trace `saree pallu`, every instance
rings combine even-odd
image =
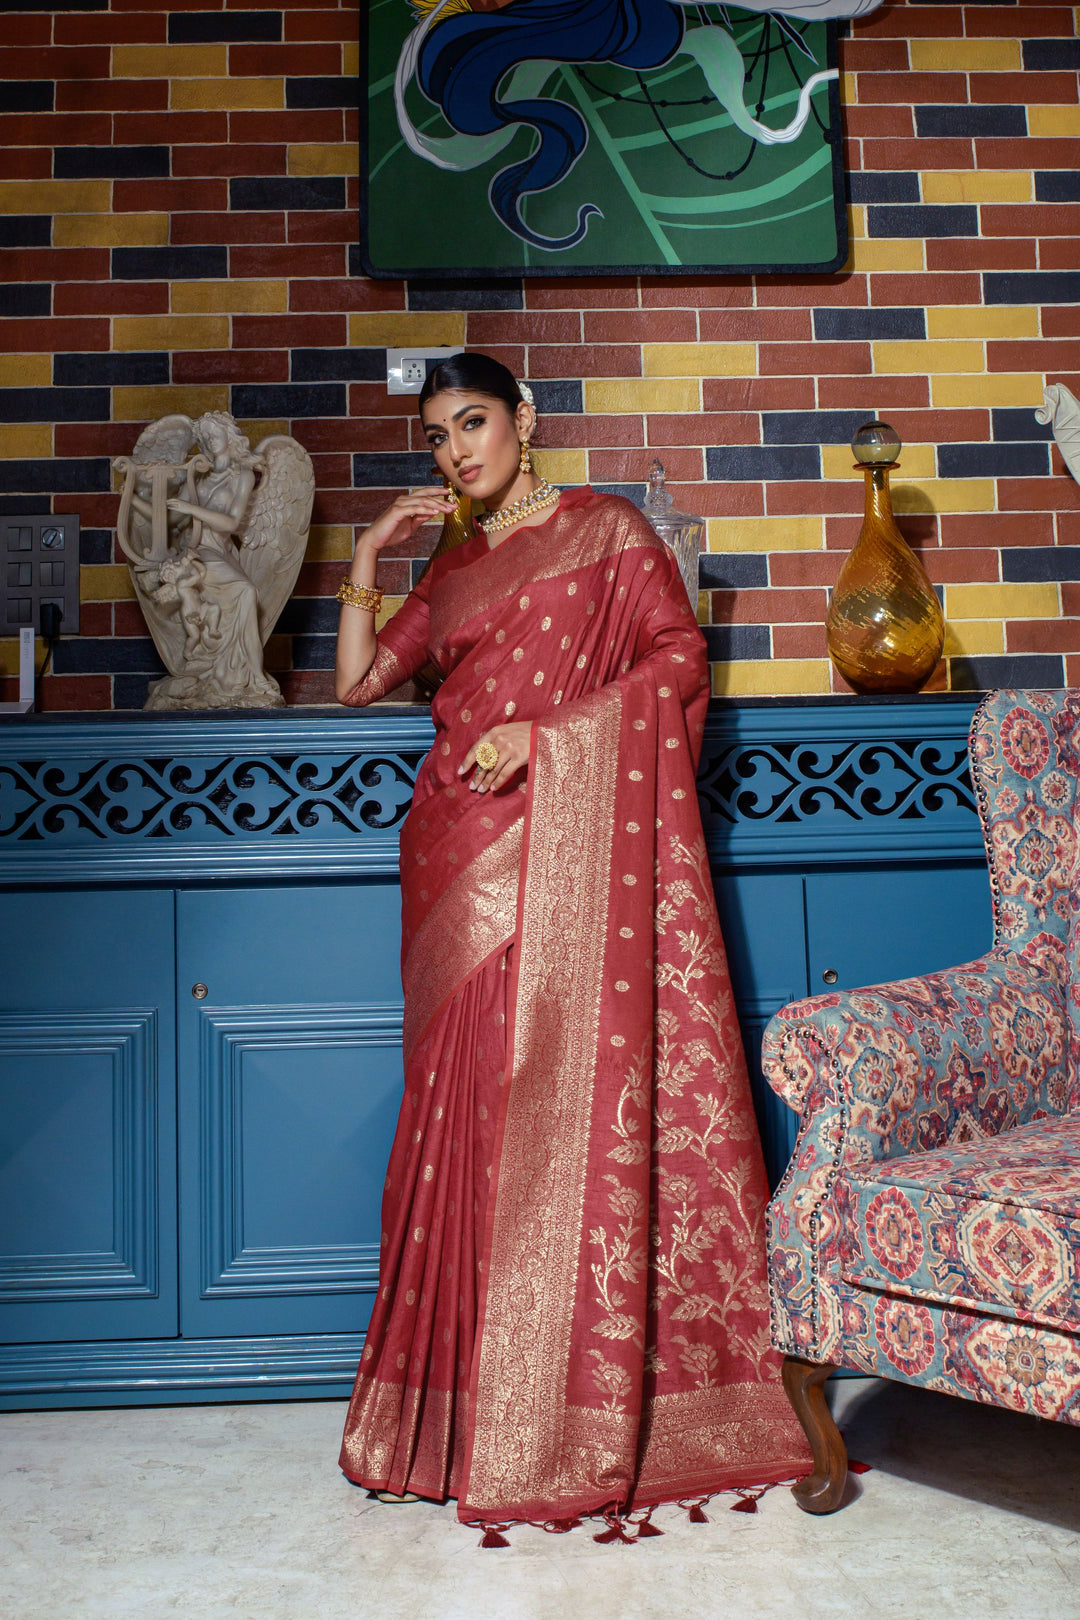
[[[483,535],[437,561],[380,638],[375,665],[348,701],[371,702],[434,656],[446,676],[432,706],[437,733],[401,835],[406,1091],[386,1185],[380,1288],[347,1422],[340,1465],[368,1487],[457,1499],[463,1520],[558,1520],[792,1477],[810,1465],[806,1442],[784,1395],[769,1337],[763,1227],[766,1183],[694,787],[709,687],[704,645],[671,554],[629,502],[584,489],[563,498],[553,517],[489,550]],[[498,794],[472,794],[456,770],[478,735],[508,718],[533,722],[528,779]]]

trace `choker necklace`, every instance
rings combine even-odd
[[[542,477],[537,487],[516,502],[485,513],[477,518],[477,523],[487,535],[493,534],[518,522],[527,516],[556,503],[561,497],[561,492]]]

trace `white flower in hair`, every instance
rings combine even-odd
[[[533,393],[529,385],[523,381],[519,381],[517,385],[521,396],[522,400],[531,406],[535,406]]]

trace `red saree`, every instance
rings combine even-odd
[[[433,655],[446,677],[432,705],[437,740],[421,771],[401,839],[406,1088],[384,1195],[381,1284],[346,1425],[340,1466],[366,1487],[457,1499],[463,1520],[555,1520],[777,1480],[807,1471],[809,1452],[782,1390],[769,1338],[763,1236],[765,1179],[694,789],[709,685],[703,642],[671,555],[631,503],[584,489],[565,496],[551,518],[490,549],[482,535],[438,560],[381,635],[375,665],[347,701],[361,704],[386,694]],[[471,793],[456,769],[477,736],[506,717],[534,722],[527,784],[496,795]]]

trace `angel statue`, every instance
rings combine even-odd
[[[1080,403],[1068,388],[1061,384],[1044,385],[1044,404],[1035,411],[1036,420],[1044,425],[1050,425],[1066,465],[1074,478],[1080,482]]]
[[[195,421],[182,414],[169,415],[146,427],[131,454],[112,463],[124,480],[116,534],[129,563],[136,594],[168,675],[151,685],[145,708],[157,710],[281,706],[284,700],[276,680],[263,668],[263,648],[294,586],[306,546],[314,493],[314,475],[308,452],[289,435],[268,435],[253,450],[229,413],[212,410]]]

